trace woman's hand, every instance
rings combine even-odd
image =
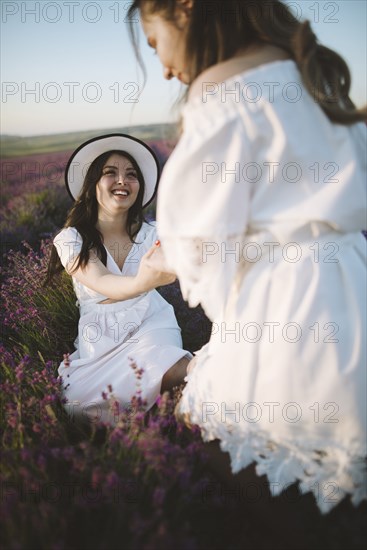
[[[176,279],[176,275],[174,273],[167,271],[168,268],[165,262],[164,257],[159,245],[153,245],[141,259],[138,272],[135,278],[137,287],[140,293],[149,291],[157,287],[173,283]]]
[[[152,251],[147,260],[147,265],[158,271],[169,273],[175,275],[169,267],[166,261],[161,245],[159,240],[157,240],[154,246],[149,250]]]

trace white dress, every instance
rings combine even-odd
[[[140,389],[142,398],[147,401],[147,409],[153,405],[160,392],[162,377],[171,366],[184,356],[191,358],[192,354],[182,349],[181,331],[177,323],[172,306],[154,289],[135,298],[108,304],[98,303],[108,298],[85,286],[72,277],[73,286],[77,297],[77,304],[80,309],[80,318],[78,328],[78,336],[74,344],[76,349],[70,356],[70,366],[61,361],[58,371],[63,380],[65,397],[68,401],[65,406],[70,415],[84,416],[90,420],[115,424],[123,410],[129,409],[132,396]],[[120,269],[107,249],[107,267],[114,275],[133,276],[137,273],[140,260],[157,239],[155,224],[148,224],[144,222],[129,252],[122,269]],[[64,228],[53,241],[64,266],[79,254],[82,244],[82,238],[76,228]],[[109,396],[108,385],[112,386],[112,401],[116,400],[119,404],[111,412],[110,401],[103,398],[102,392]],[[139,369],[143,369],[140,381],[132,366],[133,361]]]
[[[274,496],[299,479],[301,492],[313,491],[321,512],[327,512],[349,492],[355,505],[366,497],[366,248],[366,241],[361,232],[366,226],[366,127],[363,123],[347,126],[332,124],[305,88],[294,60],[287,60],[268,63],[234,76],[219,84],[204,89],[211,92],[190,99],[183,109],[183,132],[163,171],[158,198],[157,227],[168,264],[177,272],[184,298],[193,306],[200,303],[213,323],[212,339],[197,354],[197,366],[189,373],[179,408],[189,414],[192,422],[200,426],[204,440],[219,439],[222,450],[229,453],[234,474],[255,461],[258,475],[266,474]]]

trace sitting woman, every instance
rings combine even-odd
[[[154,152],[143,142],[121,133],[95,138],[81,145],[73,154],[66,169],[66,186],[75,202],[69,213],[64,227],[55,237],[48,270],[47,282],[64,267],[71,276],[80,312],[76,350],[60,364],[58,371],[63,380],[68,413],[112,424],[118,421],[120,411],[128,406],[139,388],[147,409],[153,405],[159,393],[171,389],[183,381],[192,355],[182,348],[181,332],[171,307],[154,288],[174,282],[175,274],[156,269],[147,261],[153,253],[160,254],[155,225],[144,221],[143,210],[153,199],[159,176],[159,167]],[[107,388],[112,394],[115,405],[113,411],[106,396]]]

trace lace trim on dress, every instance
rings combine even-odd
[[[186,378],[195,390],[188,393],[188,385],[184,388],[180,404],[180,412],[189,414],[191,423],[199,426],[204,441],[219,439],[221,450],[230,454],[232,472],[235,473],[255,462],[257,475],[267,475],[272,495],[277,496],[291,485],[298,482],[301,494],[312,492],[322,513],[327,513],[340,502],[346,495],[350,494],[352,503],[356,506],[367,499],[367,452],[365,446],[358,441],[333,441],[332,439],[303,437],[302,433],[291,441],[275,441],[271,434],[257,428],[250,428],[244,431],[239,424],[221,424],[213,415],[207,415],[204,422],[202,411],[203,396],[198,392],[200,385],[195,383],[198,370],[196,366]],[[210,344],[202,348],[197,354],[200,358],[200,363],[205,362],[210,355]]]

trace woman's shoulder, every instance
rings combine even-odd
[[[75,227],[64,227],[57,233],[53,240],[54,244],[56,243],[69,242],[82,242],[82,237],[78,231]]]
[[[83,241],[81,236],[75,227],[64,227],[55,237],[53,240],[53,244],[55,247],[60,258],[62,265],[66,268],[67,264],[77,256],[79,255],[82,247]]]
[[[284,50],[275,46],[270,45],[266,45],[262,47],[245,53],[240,51],[234,56],[229,59],[212,66],[202,72],[193,82],[190,87],[188,101],[191,102],[198,98],[202,97],[205,85],[209,84],[213,86],[223,84],[226,80],[230,80],[239,75],[243,75],[248,72],[253,72],[271,63],[278,61],[285,61],[291,59],[290,55]]]

